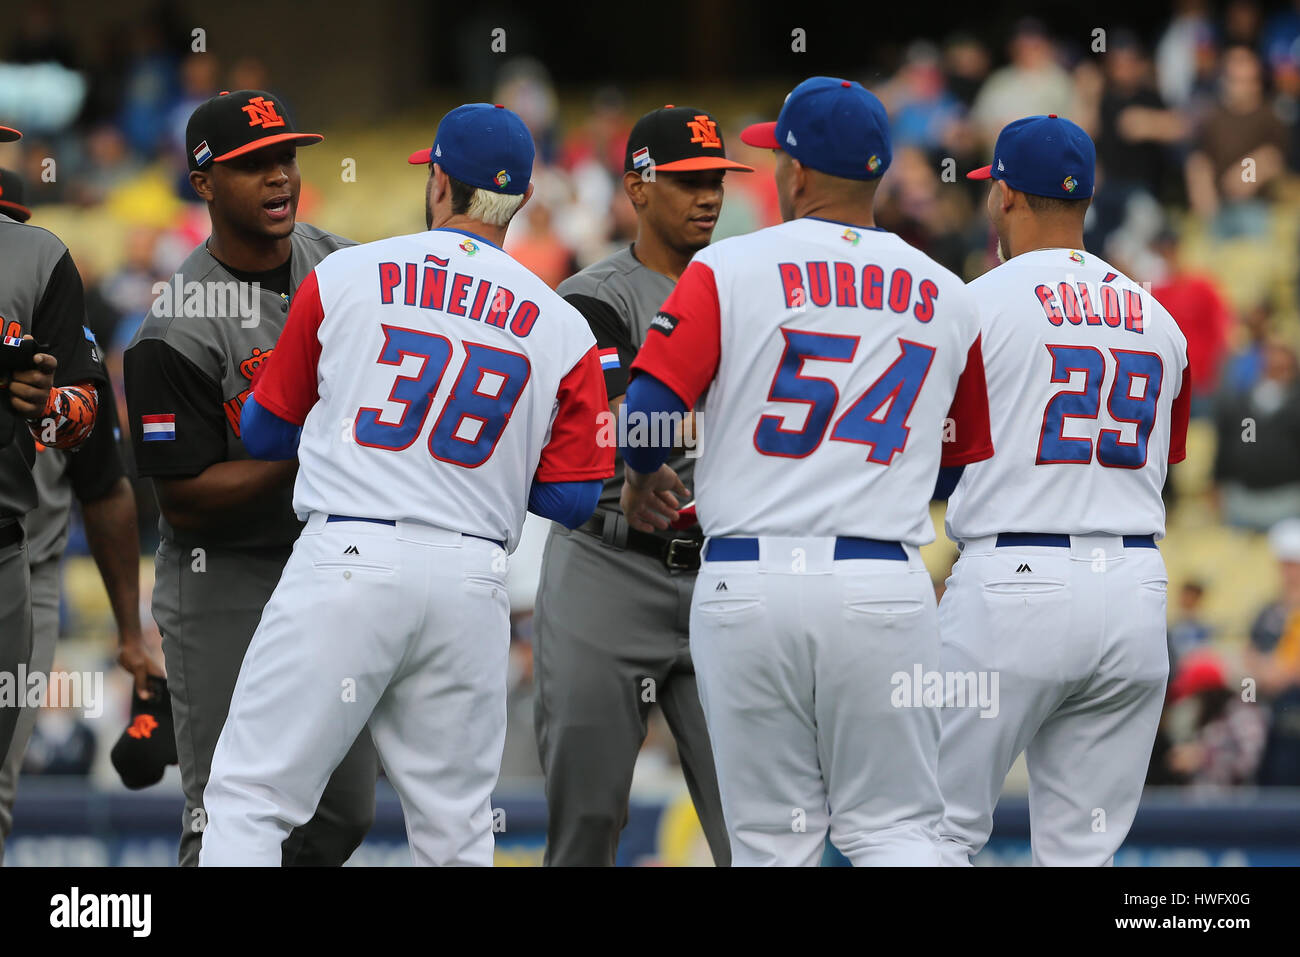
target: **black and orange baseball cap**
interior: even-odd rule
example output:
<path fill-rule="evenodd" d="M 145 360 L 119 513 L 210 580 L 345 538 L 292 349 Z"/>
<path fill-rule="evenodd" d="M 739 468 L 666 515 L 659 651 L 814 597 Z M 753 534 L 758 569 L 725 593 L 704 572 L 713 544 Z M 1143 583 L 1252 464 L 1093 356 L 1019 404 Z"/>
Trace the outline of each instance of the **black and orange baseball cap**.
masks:
<path fill-rule="evenodd" d="M 753 168 L 727 159 L 723 139 L 716 120 L 704 110 L 668 105 L 645 115 L 638 120 L 629 136 L 625 154 L 625 172 L 639 171 L 649 168 L 667 172 L 721 169 L 754 172 Z"/>
<path fill-rule="evenodd" d="M 233 92 L 226 91 L 206 101 L 195 109 L 187 124 L 186 141 L 189 169 L 195 171 L 209 169 L 212 162 L 223 162 L 255 150 L 279 143 L 292 142 L 298 145 L 310 145 L 323 140 L 322 134 L 298 132 L 281 100 L 268 92 L 256 90 L 242 90 Z"/>
<path fill-rule="evenodd" d="M 15 173 L 5 169 L 0 169 L 0 212 L 20 222 L 26 222 L 31 216 L 31 210 L 25 205 L 23 180 Z"/>
<path fill-rule="evenodd" d="M 145 699 L 133 692 L 131 710 L 131 722 L 110 751 L 110 760 L 126 787 L 133 790 L 145 788 L 161 780 L 167 766 L 178 763 L 174 723 L 166 679 L 150 676 L 147 683 L 152 697 Z"/>
<path fill-rule="evenodd" d="M 10 127 L 0 126 L 0 142 L 11 142 L 21 139 L 23 133 Z"/>

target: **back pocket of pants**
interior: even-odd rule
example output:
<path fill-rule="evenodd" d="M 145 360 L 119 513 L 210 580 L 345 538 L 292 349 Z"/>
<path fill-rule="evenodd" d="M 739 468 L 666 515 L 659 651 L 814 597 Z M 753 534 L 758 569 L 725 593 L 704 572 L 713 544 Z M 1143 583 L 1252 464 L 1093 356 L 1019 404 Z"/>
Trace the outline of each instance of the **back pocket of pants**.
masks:
<path fill-rule="evenodd" d="M 1034 578 L 1032 579 L 1001 579 L 985 581 L 982 586 L 986 594 L 993 596 L 1031 599 L 1049 597 L 1060 594 L 1065 588 L 1066 583 L 1062 580 L 1046 578 Z"/>

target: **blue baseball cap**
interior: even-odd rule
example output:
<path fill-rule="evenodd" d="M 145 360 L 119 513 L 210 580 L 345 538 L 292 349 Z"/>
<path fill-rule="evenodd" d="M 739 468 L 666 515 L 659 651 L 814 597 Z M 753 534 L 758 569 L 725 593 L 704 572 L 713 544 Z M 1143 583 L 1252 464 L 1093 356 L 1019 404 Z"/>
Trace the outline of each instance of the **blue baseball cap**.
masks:
<path fill-rule="evenodd" d="M 525 192 L 530 181 L 535 149 L 531 134 L 520 117 L 500 104 L 475 103 L 463 105 L 451 111 L 440 121 L 432 147 L 412 153 L 407 161 L 415 166 L 435 162 L 451 177 L 472 186 L 503 194 L 520 195 Z"/>
<path fill-rule="evenodd" d="M 880 100 L 858 83 L 831 77 L 816 76 L 803 81 L 788 95 L 776 121 L 751 125 L 741 132 L 741 141 L 758 148 L 784 150 L 804 165 L 836 177 L 859 180 L 871 180 L 880 177 L 890 165 L 892 154 L 887 112 Z"/>
<path fill-rule="evenodd" d="M 1084 130 L 1070 120 L 1051 114 L 1022 118 L 1005 126 L 997 138 L 992 164 L 968 173 L 966 178 L 974 180 L 1003 180 L 1013 189 L 1034 195 L 1063 199 L 1091 198 L 1094 191 L 1096 151 L 1092 140 Z"/>

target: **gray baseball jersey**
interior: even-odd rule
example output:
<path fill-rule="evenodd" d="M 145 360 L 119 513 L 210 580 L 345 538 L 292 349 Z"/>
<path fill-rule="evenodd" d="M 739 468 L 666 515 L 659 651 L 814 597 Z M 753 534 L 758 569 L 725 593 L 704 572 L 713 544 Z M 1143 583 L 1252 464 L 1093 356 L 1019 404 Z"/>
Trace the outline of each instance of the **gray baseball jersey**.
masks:
<path fill-rule="evenodd" d="M 330 253 L 354 243 L 300 222 L 291 235 L 291 257 L 282 268 L 258 275 L 239 273 L 219 263 L 202 244 L 188 258 L 158 298 L 126 351 L 124 367 L 129 426 L 139 475 L 158 478 L 195 476 L 217 463 L 251 458 L 240 440 L 240 414 L 258 366 L 273 352 L 287 315 L 290 297 L 308 273 Z M 292 511 L 292 482 L 246 506 L 220 529 L 176 530 L 161 516 L 152 611 L 162 634 L 186 806 L 180 850 L 181 865 L 196 865 L 206 816 L 202 803 L 212 759 L 247 647 L 302 527 Z M 285 864 L 342 864 L 363 838 L 373 817 L 377 755 L 364 731 L 330 779 L 314 817 L 284 843 Z"/>
<path fill-rule="evenodd" d="M 54 378 L 56 387 L 88 380 L 101 387 L 105 380 L 98 354 L 85 328 L 84 293 L 80 277 L 66 246 L 54 235 L 41 227 L 20 223 L 0 213 L 0 336 L 17 339 L 29 333 L 39 342 L 48 346 L 58 365 Z M 37 505 L 37 490 L 30 473 L 35 453 L 33 438 L 19 422 L 9 442 L 0 444 L 0 518 L 21 517 Z M 13 426 L 13 416 L 6 395 L 0 414 Z M 6 434 L 6 422 L 0 420 L 0 439 Z"/>
<path fill-rule="evenodd" d="M 546 547 L 535 612 L 535 726 L 546 782 L 548 833 L 545 861 L 548 865 L 611 865 L 616 862 L 620 833 L 627 819 L 628 797 L 637 754 L 646 735 L 651 701 L 659 703 L 676 740 L 684 775 L 716 863 L 728 866 L 730 857 L 713 759 L 690 652 L 687 616 L 695 578 L 692 572 L 669 569 L 656 558 L 618 547 L 588 534 L 552 524 Z M 600 349 L 610 398 L 626 393 L 627 371 L 657 312 L 674 287 L 673 280 L 642 265 L 629 246 L 561 283 L 557 290 L 586 317 Z M 605 483 L 599 506 L 626 532 L 619 505 L 623 467 L 620 459 L 616 476 Z M 693 459 L 675 455 L 668 460 L 689 489 L 693 474 Z"/>
<path fill-rule="evenodd" d="M 556 290 L 587 318 L 602 354 L 608 393 L 613 398 L 626 392 L 629 368 L 649 330 L 651 321 L 674 287 L 672 279 L 645 266 L 636 258 L 631 245 L 567 278 Z M 616 462 L 616 475 L 606 482 L 599 501 L 599 507 L 618 509 L 623 480 L 623 464 L 620 456 Z M 667 462 L 690 489 L 695 459 L 674 454 Z M 617 350 L 617 364 L 607 358 L 611 349 Z"/>
<path fill-rule="evenodd" d="M 197 475 L 216 462 L 250 459 L 240 439 L 240 414 L 257 368 L 273 350 L 287 316 L 290 294 L 313 268 L 331 252 L 355 243 L 301 222 L 293 230 L 289 274 L 279 282 L 269 276 L 250 282 L 217 261 L 202 244 L 194 250 L 158 297 L 126 351 L 124 369 L 130 428 L 138 474 L 151 477 L 181 477 Z M 203 531 L 201 544 L 234 547 L 288 546 L 302 529 L 292 510 L 292 487 L 288 484 L 220 531 Z M 183 544 L 193 538 L 170 527 L 165 518 L 159 518 L 160 537 Z"/>

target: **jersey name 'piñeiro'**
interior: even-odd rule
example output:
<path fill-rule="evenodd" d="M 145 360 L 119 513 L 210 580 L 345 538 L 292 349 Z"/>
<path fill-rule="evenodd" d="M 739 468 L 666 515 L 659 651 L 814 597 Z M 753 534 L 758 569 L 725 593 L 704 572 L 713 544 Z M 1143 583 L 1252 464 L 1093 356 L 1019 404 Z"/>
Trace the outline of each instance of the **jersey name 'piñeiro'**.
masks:
<path fill-rule="evenodd" d="M 1068 249 L 1042 249 L 1019 255 L 972 282 L 969 287 L 980 313 L 992 432 L 997 454 L 992 460 L 967 467 L 950 500 L 946 521 L 949 536 L 959 540 L 1006 532 L 1164 536 L 1165 511 L 1161 495 L 1168 464 L 1183 459 L 1190 399 L 1185 337 L 1168 312 L 1143 288 L 1095 255 Z"/>
<path fill-rule="evenodd" d="M 299 288 L 274 355 L 253 385 L 257 403 L 281 418 L 303 425 L 293 507 L 301 518 L 312 512 L 417 521 L 503 542 L 513 551 L 522 524 L 531 483 L 603 479 L 612 474 L 614 448 L 597 446 L 598 414 L 608 408 L 596 343 L 583 317 L 533 274 L 487 240 L 445 228 L 343 249 L 324 260 Z"/>
<path fill-rule="evenodd" d="M 855 536 L 924 544 L 935 538 L 928 507 L 939 466 L 963 464 L 991 455 L 977 313 L 962 280 L 890 232 L 805 217 L 717 243 L 697 253 L 654 322 L 633 368 L 657 377 L 691 407 L 698 401 L 699 451 L 694 488 L 701 525 L 707 535 Z"/>

